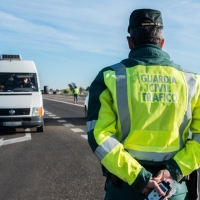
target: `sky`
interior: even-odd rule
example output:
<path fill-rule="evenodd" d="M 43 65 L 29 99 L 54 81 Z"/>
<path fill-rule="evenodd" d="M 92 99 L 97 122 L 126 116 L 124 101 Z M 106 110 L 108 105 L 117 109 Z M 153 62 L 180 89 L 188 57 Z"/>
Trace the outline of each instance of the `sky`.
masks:
<path fill-rule="evenodd" d="M 143 8 L 148 8 L 160 10 L 162 14 L 164 26 L 163 33 L 165 40 L 165 44 L 163 50 L 167 52 L 173 61 L 186 69 L 200 74 L 200 63 L 199 59 L 200 51 L 200 1 L 198 0 L 133 0 L 103 0 L 99 1 L 89 0 L 36 0 L 32 1 L 24 0 L 7 0 L 1 2 L 0 11 L 0 54 L 20 54 L 24 60 L 33 60 L 37 67 L 40 79 L 41 89 L 45 86 L 54 90 L 68 88 L 68 84 L 75 83 L 78 87 L 87 88 L 91 83 L 101 69 L 108 66 L 119 62 L 128 57 L 129 50 L 126 38 L 129 34 L 127 32 L 129 17 L 133 10 Z"/>

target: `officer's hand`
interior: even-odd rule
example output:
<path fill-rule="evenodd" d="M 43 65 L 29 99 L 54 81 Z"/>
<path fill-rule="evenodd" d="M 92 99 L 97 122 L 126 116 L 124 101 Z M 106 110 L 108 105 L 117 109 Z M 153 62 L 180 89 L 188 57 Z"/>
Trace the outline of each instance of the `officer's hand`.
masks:
<path fill-rule="evenodd" d="M 162 199 L 164 200 L 168 200 L 168 197 L 169 199 L 172 195 L 172 194 L 170 191 L 169 194 Z"/>
<path fill-rule="evenodd" d="M 172 179 L 170 172 L 166 169 L 162 170 L 160 170 L 155 177 L 154 177 L 151 179 L 157 181 L 155 182 L 160 182 L 165 180 L 166 179 Z"/>
<path fill-rule="evenodd" d="M 143 194 L 147 195 L 153 190 L 151 189 L 155 189 L 159 195 L 164 196 L 165 196 L 165 194 L 159 186 L 157 181 L 156 181 L 152 179 L 150 179 L 146 186 L 142 191 Z"/>
<path fill-rule="evenodd" d="M 160 182 L 164 180 L 165 182 L 166 179 L 170 179 L 173 180 L 171 175 L 169 171 L 166 169 L 162 170 L 160 170 L 156 176 L 157 177 L 153 177 L 152 179 L 158 182 Z M 168 200 L 168 197 L 169 199 L 172 195 L 172 194 L 170 191 L 169 194 L 162 200 Z"/>

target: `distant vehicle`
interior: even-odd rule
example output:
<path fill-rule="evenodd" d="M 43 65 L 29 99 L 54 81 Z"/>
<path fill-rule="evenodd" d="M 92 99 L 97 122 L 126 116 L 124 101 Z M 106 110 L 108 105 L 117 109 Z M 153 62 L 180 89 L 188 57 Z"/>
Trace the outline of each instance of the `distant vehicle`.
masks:
<path fill-rule="evenodd" d="M 89 94 L 88 94 L 85 99 L 84 104 L 84 109 L 85 117 L 87 117 L 88 108 L 88 104 Z"/>
<path fill-rule="evenodd" d="M 43 132 L 44 126 L 43 117 L 44 113 L 43 106 L 43 102 L 40 85 L 38 73 L 35 65 L 33 61 L 22 60 L 21 55 L 1 55 L 0 58 L 0 120 L 0 127 L 13 128 L 29 128 L 36 127 L 37 132 Z"/>

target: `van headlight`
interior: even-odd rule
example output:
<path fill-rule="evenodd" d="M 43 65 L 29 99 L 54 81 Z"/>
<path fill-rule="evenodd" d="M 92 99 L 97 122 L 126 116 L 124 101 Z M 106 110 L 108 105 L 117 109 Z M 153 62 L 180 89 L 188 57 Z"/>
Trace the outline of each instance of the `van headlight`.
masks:
<path fill-rule="evenodd" d="M 43 108 L 41 107 L 33 107 L 32 112 L 32 116 L 42 116 L 43 114 Z"/>

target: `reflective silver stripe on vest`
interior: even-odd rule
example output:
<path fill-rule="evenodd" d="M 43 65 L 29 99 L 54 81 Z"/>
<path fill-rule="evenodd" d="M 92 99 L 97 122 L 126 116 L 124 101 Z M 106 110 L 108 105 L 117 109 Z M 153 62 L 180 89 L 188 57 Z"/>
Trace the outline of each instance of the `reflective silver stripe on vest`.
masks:
<path fill-rule="evenodd" d="M 115 71 L 116 77 L 116 88 L 117 102 L 119 117 L 120 122 L 121 126 L 122 136 L 121 141 L 124 141 L 125 139 L 128 135 L 130 131 L 130 116 L 128 104 L 127 84 L 126 72 L 126 68 L 124 64 L 120 63 L 110 66 Z"/>
<path fill-rule="evenodd" d="M 187 84 L 188 92 L 188 102 L 187 109 L 184 116 L 181 124 L 179 129 L 180 139 L 180 149 L 182 149 L 185 145 L 183 139 L 182 141 L 183 133 L 185 129 L 192 117 L 192 112 L 191 103 L 192 99 L 195 95 L 196 91 L 196 86 L 195 88 L 196 82 L 195 78 L 194 78 L 192 73 L 186 72 L 182 72 L 184 73 Z"/>
<path fill-rule="evenodd" d="M 199 144 L 200 142 L 200 133 L 193 133 L 192 138 L 194 140 L 198 142 Z"/>
<path fill-rule="evenodd" d="M 99 158 L 97 159 L 101 160 L 114 148 L 119 144 L 118 140 L 113 136 L 110 137 L 103 143 L 99 146 L 97 148 L 94 153 L 95 153 L 95 155 Z"/>
<path fill-rule="evenodd" d="M 86 122 L 87 132 L 89 132 L 94 129 L 96 122 L 96 120 L 91 120 L 93 121 L 88 121 Z"/>
<path fill-rule="evenodd" d="M 176 152 L 159 153 L 153 152 L 142 152 L 134 150 L 128 149 L 127 150 L 132 157 L 139 161 L 140 160 L 151 161 L 158 162 L 166 160 L 168 160 L 174 156 Z"/>
<path fill-rule="evenodd" d="M 183 133 L 188 124 L 191 119 L 192 115 L 191 110 L 191 101 L 194 96 L 196 91 L 195 88 L 196 81 L 191 73 L 183 72 L 187 84 L 188 92 L 188 103 L 186 111 L 183 117 L 183 119 L 179 129 L 180 141 L 180 149 L 174 152 L 163 153 L 149 152 L 142 152 L 129 149 L 127 149 L 131 156 L 135 158 L 136 159 L 140 160 L 153 161 L 157 162 L 167 160 L 171 158 L 179 151 L 185 146 L 183 139 Z M 197 139 L 197 135 L 195 138 Z M 199 141 L 199 137 L 198 135 L 198 139 Z"/>

